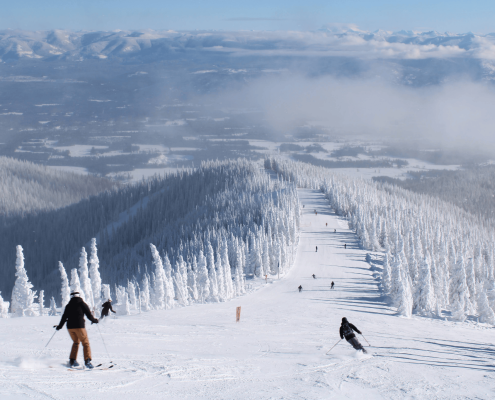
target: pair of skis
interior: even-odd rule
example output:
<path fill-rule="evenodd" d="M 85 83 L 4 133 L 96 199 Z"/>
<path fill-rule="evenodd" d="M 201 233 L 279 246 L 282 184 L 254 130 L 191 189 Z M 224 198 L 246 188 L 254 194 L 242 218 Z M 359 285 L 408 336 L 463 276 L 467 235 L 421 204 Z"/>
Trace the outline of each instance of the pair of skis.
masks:
<path fill-rule="evenodd" d="M 342 339 L 341 339 L 325 354 L 327 355 L 329 354 L 331 350 L 339 344 Z M 362 335 L 364 339 L 368 344 L 368 346 L 372 346 L 370 344 L 364 336 L 364 335 L 361 334 L 361 337 Z"/>
<path fill-rule="evenodd" d="M 69 366 L 68 371 L 81 371 L 102 370 L 108 370 L 114 367 L 115 365 L 116 364 L 112 364 L 106 367 L 103 366 L 103 364 L 99 364 L 91 368 L 86 368 L 85 366 L 75 367 L 70 367 Z"/>

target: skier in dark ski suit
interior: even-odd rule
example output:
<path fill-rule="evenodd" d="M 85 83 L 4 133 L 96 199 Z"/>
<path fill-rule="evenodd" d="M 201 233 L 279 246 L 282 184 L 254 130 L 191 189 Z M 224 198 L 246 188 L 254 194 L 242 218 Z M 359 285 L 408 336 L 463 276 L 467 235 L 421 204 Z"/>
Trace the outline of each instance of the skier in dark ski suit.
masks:
<path fill-rule="evenodd" d="M 366 349 L 362 346 L 356 337 L 354 331 L 360 334 L 361 333 L 353 324 L 349 323 L 345 317 L 342 319 L 342 323 L 340 329 L 340 335 L 341 339 L 345 339 L 357 350 L 361 350 L 365 353 L 367 353 Z"/>
<path fill-rule="evenodd" d="M 113 309 L 111 304 L 112 300 L 110 299 L 108 299 L 108 301 L 104 303 L 103 302 L 102 309 L 101 318 L 108 317 L 109 315 L 109 311 L 116 313 Z"/>
<path fill-rule="evenodd" d="M 79 343 L 82 343 L 85 362 L 85 366 L 88 368 L 93 368 L 91 361 L 91 351 L 88 336 L 85 327 L 84 314 L 93 323 L 99 323 L 98 319 L 93 317 L 87 304 L 79 296 L 79 292 L 73 292 L 71 295 L 71 299 L 65 308 L 59 324 L 55 329 L 60 330 L 67 321 L 67 328 L 73 342 L 73 343 L 70 355 L 70 366 L 75 367 L 79 366 L 76 360 L 79 347 Z"/>

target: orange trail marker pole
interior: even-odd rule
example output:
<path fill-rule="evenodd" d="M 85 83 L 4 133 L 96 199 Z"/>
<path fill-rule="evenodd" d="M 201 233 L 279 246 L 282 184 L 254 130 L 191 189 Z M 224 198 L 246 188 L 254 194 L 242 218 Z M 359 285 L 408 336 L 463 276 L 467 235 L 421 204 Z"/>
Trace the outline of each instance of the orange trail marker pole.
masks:
<path fill-rule="evenodd" d="M 236 322 L 239 322 L 240 321 L 241 307 L 239 306 L 240 307 L 236 307 Z"/>

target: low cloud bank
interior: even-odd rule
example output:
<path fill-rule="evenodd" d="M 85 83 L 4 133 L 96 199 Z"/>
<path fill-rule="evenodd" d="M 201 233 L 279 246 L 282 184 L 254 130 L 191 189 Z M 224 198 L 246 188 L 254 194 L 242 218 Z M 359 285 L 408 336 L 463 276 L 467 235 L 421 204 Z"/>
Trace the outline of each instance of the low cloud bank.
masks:
<path fill-rule="evenodd" d="M 310 78 L 288 74 L 280 77 L 260 79 L 249 84 L 240 91 L 225 93 L 219 96 L 218 102 L 226 105 L 250 108 L 256 107 L 262 110 L 267 122 L 276 133 L 291 133 L 301 126 L 309 124 L 324 127 L 334 134 L 345 136 L 365 135 L 370 138 L 391 138 L 400 140 L 415 141 L 453 148 L 464 148 L 472 150 L 495 150 L 495 114 L 492 109 L 495 102 L 495 88 L 483 82 L 461 81 L 426 87 L 416 88 L 379 81 L 356 79 L 339 79 L 328 77 Z"/>

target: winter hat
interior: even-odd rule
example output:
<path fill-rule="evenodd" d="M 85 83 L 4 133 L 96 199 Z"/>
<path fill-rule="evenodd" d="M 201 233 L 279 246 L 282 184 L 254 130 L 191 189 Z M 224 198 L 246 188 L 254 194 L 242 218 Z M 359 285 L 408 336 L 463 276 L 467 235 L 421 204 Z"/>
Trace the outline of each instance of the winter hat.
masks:
<path fill-rule="evenodd" d="M 69 295 L 72 297 L 79 297 L 79 292 L 73 292 Z"/>
<path fill-rule="evenodd" d="M 347 320 L 344 316 L 342 319 L 342 324 L 347 323 L 349 322 Z"/>

